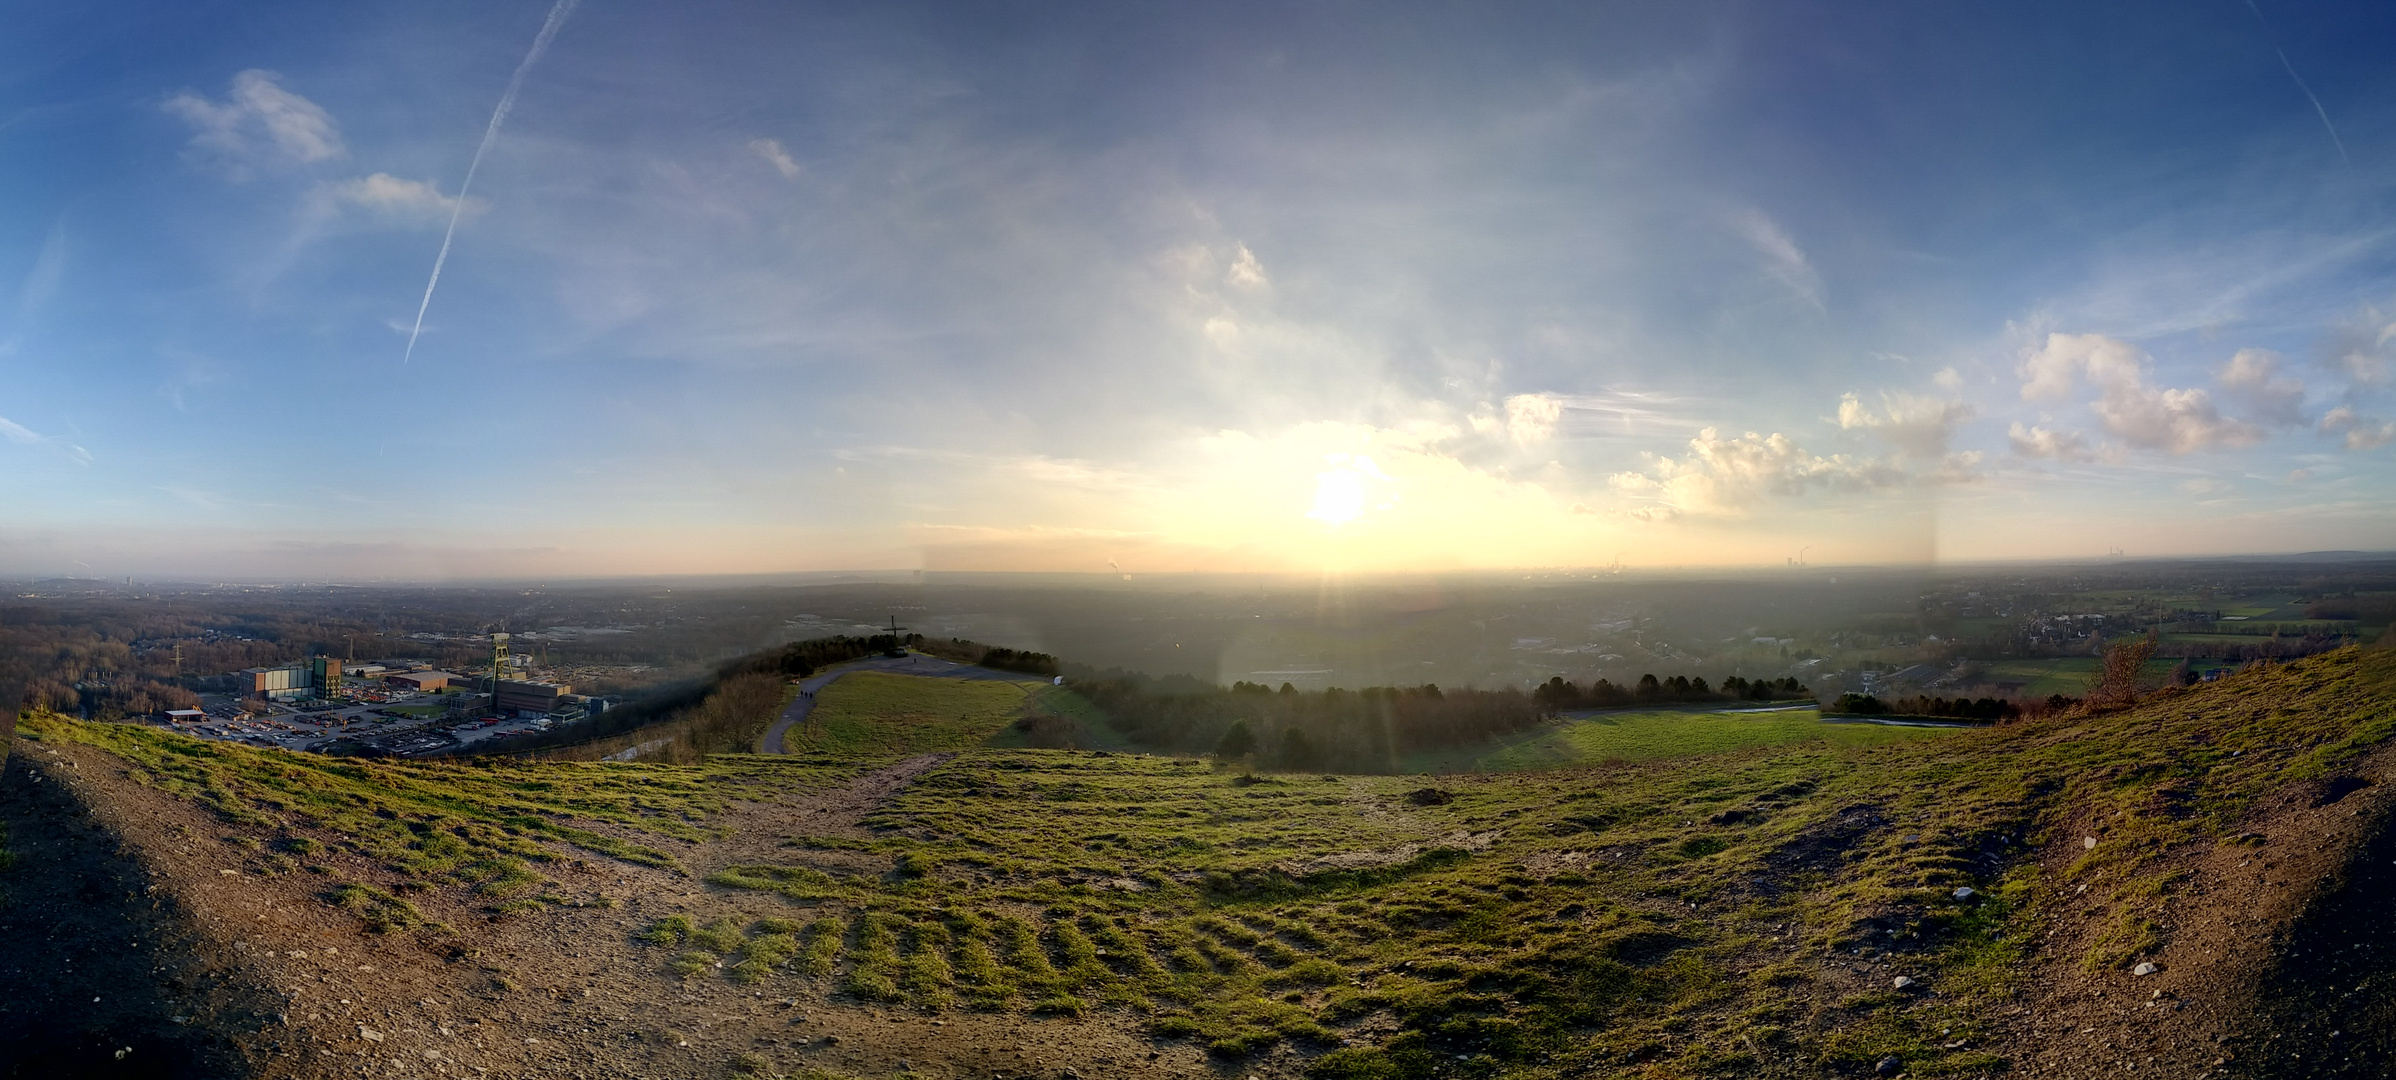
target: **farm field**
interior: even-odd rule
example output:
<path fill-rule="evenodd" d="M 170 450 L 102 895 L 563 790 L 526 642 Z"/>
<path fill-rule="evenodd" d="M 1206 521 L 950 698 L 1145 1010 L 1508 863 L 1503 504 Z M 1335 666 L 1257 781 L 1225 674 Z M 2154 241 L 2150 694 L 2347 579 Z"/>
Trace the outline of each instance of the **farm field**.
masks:
<path fill-rule="evenodd" d="M 1764 747 L 1815 744 L 1834 747 L 1871 747 L 1942 736 L 1938 729 L 1822 724 L 1818 709 L 1765 712 L 1654 710 L 1609 711 L 1568 717 L 1493 745 L 1455 754 L 1417 754 L 1403 761 L 1403 771 L 1419 773 L 1512 771 L 1648 761 L 1708 755 Z"/>
<path fill-rule="evenodd" d="M 2303 834 L 2305 852 L 2341 851 L 2376 787 L 2325 813 L 2283 789 L 2353 772 L 2396 731 L 2396 654 L 2351 649 L 2157 696 L 2135 711 L 1958 731 L 1822 727 L 1807 714 L 1642 713 L 1558 726 L 1555 744 L 1505 746 L 1537 770 L 1443 777 L 1244 775 L 1192 757 L 978 747 L 1024 698 L 1008 684 L 865 680 L 832 733 L 859 752 L 716 756 L 699 765 L 352 761 L 196 741 L 161 729 L 29 718 L 23 740 L 47 775 L 128 807 L 132 843 L 156 848 L 178 897 L 277 951 L 240 954 L 270 985 L 291 987 L 291 1029 L 256 1028 L 258 1051 L 293 1075 L 333 1075 L 362 1052 L 510 1074 L 708 1076 L 1030 1075 L 1343 1078 L 1982 1075 L 2079 1064 L 2048 1028 L 2097 1029 L 2124 1044 L 2186 1027 L 2188 1051 L 2148 1050 L 2159 1069 L 2192 1076 L 2220 1054 L 2205 1006 L 2268 957 L 2271 934 L 2214 929 L 2279 915 L 2255 894 L 2191 889 L 2190 855 Z M 2089 989 L 2188 999 L 2188 1014 L 2114 1011 Z M 2129 965 L 2157 958 L 2166 974 L 2138 983 Z M 2309 812 L 2301 831 L 2262 818 Z M 1613 765 L 1553 760 L 1597 751 Z"/>
<path fill-rule="evenodd" d="M 2022 684 L 2021 695 L 2031 697 L 2044 697 L 2055 694 L 2077 696 L 2086 692 L 2097 671 L 2097 660 L 2092 657 L 2065 657 L 2046 659 L 1993 661 L 1982 666 L 1981 680 L 1996 682 L 2017 682 Z"/>

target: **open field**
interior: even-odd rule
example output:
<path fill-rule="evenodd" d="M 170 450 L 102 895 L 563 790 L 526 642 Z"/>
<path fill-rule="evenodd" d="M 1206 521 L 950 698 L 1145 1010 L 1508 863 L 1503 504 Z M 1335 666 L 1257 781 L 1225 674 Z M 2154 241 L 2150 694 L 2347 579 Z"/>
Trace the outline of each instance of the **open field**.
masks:
<path fill-rule="evenodd" d="M 1941 736 L 1939 729 L 1823 724 L 1816 709 L 1763 712 L 1654 710 L 1609 711 L 1568 717 L 1489 746 L 1454 754 L 1422 753 L 1405 760 L 1405 771 L 1424 773 L 1510 771 L 1649 761 L 1707 755 L 1757 748 L 1811 743 L 1829 747 L 1870 747 Z"/>
<path fill-rule="evenodd" d="M 992 748 L 1028 748 L 1039 746 L 1128 751 L 1132 744 L 1114 725 L 1104 712 L 1079 694 L 1065 687 L 1035 687 L 1023 709 L 1038 722 L 1031 730 L 1010 726 L 983 744 Z"/>
<path fill-rule="evenodd" d="M 2097 672 L 2097 660 L 2092 657 L 2063 657 L 2050 659 L 1998 661 L 1984 664 L 1976 681 L 2022 683 L 2021 696 L 2040 698 L 2055 694 L 2075 697 L 2086 693 Z"/>
<path fill-rule="evenodd" d="M 89 798 L 125 806 L 126 843 L 155 857 L 173 894 L 244 938 L 311 943 L 287 955 L 242 954 L 270 985 L 293 986 L 293 1027 L 241 1035 L 267 1075 L 334 1075 L 363 1053 L 511 1073 L 688 1076 L 791 1073 L 1140 1076 L 1495 1077 L 2078 1074 L 2098 1042 L 2188 1076 L 2246 1038 L 2277 927 L 2298 927 L 2311 883 L 2333 876 L 2386 804 L 2396 654 L 2348 650 L 2156 697 L 2135 711 L 1962 731 L 1835 728 L 1797 716 L 1632 714 L 1517 754 L 1648 755 L 1616 764 L 1439 778 L 1237 775 L 1196 760 L 1105 752 L 974 748 L 1013 716 L 1022 688 L 939 680 L 937 708 L 918 685 L 864 683 L 831 733 L 860 756 L 718 757 L 696 766 L 500 763 L 376 764 L 198 742 L 159 729 L 29 719 L 30 759 Z M 2337 1013 L 2358 1056 L 2388 1033 Z M 1741 747 L 1742 732 L 1786 731 L 1795 741 Z M 2150 959 L 2164 974 L 2141 980 L 2126 969 Z"/>
<path fill-rule="evenodd" d="M 796 753 L 852 758 L 971 748 L 1002 732 L 1017 719 L 1032 686 L 1019 682 L 923 678 L 870 671 L 850 673 L 822 689 L 806 723 L 785 735 L 785 745 Z"/>

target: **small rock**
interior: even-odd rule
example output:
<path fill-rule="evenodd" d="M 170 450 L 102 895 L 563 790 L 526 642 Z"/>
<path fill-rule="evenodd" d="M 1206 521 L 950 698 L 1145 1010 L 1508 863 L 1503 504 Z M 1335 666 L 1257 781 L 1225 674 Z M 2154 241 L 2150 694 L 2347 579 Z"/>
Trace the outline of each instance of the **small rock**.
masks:
<path fill-rule="evenodd" d="M 838 1035 L 825 1035 L 822 1040 L 827 1045 L 839 1045 L 842 1040 Z"/>
<path fill-rule="evenodd" d="M 1962 902 L 1970 902 L 1980 895 L 1975 889 L 1966 886 L 1957 888 L 1952 895 L 1955 900 Z"/>
<path fill-rule="evenodd" d="M 380 1042 L 385 1037 L 379 1031 L 363 1026 L 359 1026 L 358 1031 L 359 1037 L 370 1042 Z"/>
<path fill-rule="evenodd" d="M 1060 1070 L 1058 1075 L 1063 1080 L 1081 1080 L 1081 1077 L 1077 1070 L 1069 1067 Z"/>
<path fill-rule="evenodd" d="M 2160 966 L 2152 962 L 2143 962 L 2132 968 L 2132 975 L 2139 977 L 2149 976 L 2161 970 Z"/>
<path fill-rule="evenodd" d="M 1875 1070 L 1876 1074 L 1882 1076 L 1894 1076 L 1901 1070 L 1903 1064 L 1900 1058 L 1892 1055 L 1880 1059 Z"/>
<path fill-rule="evenodd" d="M 1919 984 L 1915 979 L 1904 976 L 1898 976 L 1892 980 L 1892 988 L 1900 991 L 1907 990 Z"/>
<path fill-rule="evenodd" d="M 2092 836 L 2084 838 L 2084 849 L 2089 850 L 2094 850 L 2098 845 L 2098 839 Z"/>

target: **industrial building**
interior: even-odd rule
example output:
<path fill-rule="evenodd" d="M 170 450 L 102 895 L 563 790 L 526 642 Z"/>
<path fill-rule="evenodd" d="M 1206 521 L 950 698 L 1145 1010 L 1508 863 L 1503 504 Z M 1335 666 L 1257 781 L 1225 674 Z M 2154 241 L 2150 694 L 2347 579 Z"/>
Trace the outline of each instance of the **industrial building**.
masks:
<path fill-rule="evenodd" d="M 336 659 L 324 656 L 317 656 L 309 659 L 307 666 L 311 684 L 317 691 L 319 697 L 330 698 L 339 690 L 344 673 L 342 662 Z"/>
<path fill-rule="evenodd" d="M 342 661 L 318 655 L 307 660 L 270 668 L 265 667 L 246 669 L 240 673 L 248 695 L 283 702 L 329 697 L 340 688 L 342 676 Z"/>
<path fill-rule="evenodd" d="M 499 680 L 493 708 L 501 714 L 528 713 L 545 716 L 558 709 L 571 693 L 571 687 L 559 684 L 517 680 Z"/>
<path fill-rule="evenodd" d="M 430 692 L 445 689 L 456 676 L 440 671 L 414 671 L 388 675 L 384 680 L 388 685 L 422 692 Z"/>
<path fill-rule="evenodd" d="M 243 670 L 248 695 L 276 701 L 302 700 L 312 695 L 307 667 L 295 665 L 270 668 L 254 668 Z"/>

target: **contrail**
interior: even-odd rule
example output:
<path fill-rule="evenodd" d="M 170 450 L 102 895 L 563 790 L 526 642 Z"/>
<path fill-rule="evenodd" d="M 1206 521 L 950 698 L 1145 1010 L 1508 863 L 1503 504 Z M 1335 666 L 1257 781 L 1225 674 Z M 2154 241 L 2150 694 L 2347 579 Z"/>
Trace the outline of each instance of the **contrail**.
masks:
<path fill-rule="evenodd" d="M 403 367 L 409 362 L 453 239 L 472 182 L 481 161 L 494 141 L 519 92 L 527 73 L 545 52 L 579 0 L 557 0 L 528 53 L 516 69 L 499 102 L 461 184 L 453 210 L 403 355 Z"/>
<path fill-rule="evenodd" d="M 2272 33 L 2268 23 L 2253 0 L 2247 0 L 2247 6 L 2262 25 L 2286 71 L 2315 109 L 2343 162 L 2351 167 L 2351 159 L 2332 122 L 2318 98 L 2295 70 L 2284 50 L 2277 43 L 2276 35 Z"/>

